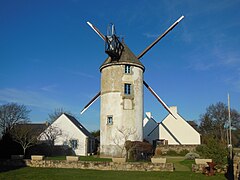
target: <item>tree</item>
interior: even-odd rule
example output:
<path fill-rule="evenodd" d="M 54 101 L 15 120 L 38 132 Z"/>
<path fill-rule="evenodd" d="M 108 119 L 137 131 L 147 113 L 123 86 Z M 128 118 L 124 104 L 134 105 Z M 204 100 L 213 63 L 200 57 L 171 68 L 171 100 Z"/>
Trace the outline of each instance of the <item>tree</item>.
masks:
<path fill-rule="evenodd" d="M 39 139 L 40 140 L 42 140 L 46 141 L 46 142 L 49 146 L 51 155 L 53 152 L 54 147 L 55 143 L 55 139 L 56 140 L 58 136 L 62 135 L 62 130 L 59 128 L 55 126 L 51 125 L 48 128 L 40 134 Z"/>
<path fill-rule="evenodd" d="M 92 131 L 91 134 L 95 137 L 101 136 L 100 135 L 100 130 L 94 130 L 96 131 Z"/>
<path fill-rule="evenodd" d="M 64 113 L 66 113 L 70 115 L 72 115 L 72 113 L 63 109 L 64 108 L 57 108 L 52 112 L 47 115 L 49 116 L 47 121 L 51 124 Z"/>
<path fill-rule="evenodd" d="M 120 129 L 118 126 L 116 133 L 117 131 L 118 135 L 116 134 L 113 140 L 113 143 L 117 146 L 120 151 L 120 156 L 122 157 L 126 156 L 124 157 L 128 158 L 128 153 L 132 148 L 133 150 L 134 146 L 129 146 L 128 140 L 129 141 L 131 137 L 136 136 L 136 132 L 137 132 L 135 128 L 126 128 L 122 126 Z"/>
<path fill-rule="evenodd" d="M 23 153 L 25 157 L 26 149 L 36 144 L 38 140 L 38 135 L 39 135 L 36 131 L 31 125 L 32 124 L 17 124 L 11 129 L 10 133 L 14 141 L 18 143 L 22 146 L 23 150 Z"/>
<path fill-rule="evenodd" d="M 9 131 L 13 128 L 15 124 L 20 123 L 25 123 L 29 122 L 29 117 L 30 109 L 29 111 L 25 105 L 19 105 L 16 103 L 7 103 L 9 104 L 1 105 L 0 108 L 0 127 L 3 131 L 3 134 L 7 133 Z"/>
<path fill-rule="evenodd" d="M 202 135 L 203 144 L 204 143 L 208 142 L 208 137 L 212 136 L 218 140 L 223 143 L 226 143 L 226 139 L 228 127 L 228 108 L 224 103 L 220 102 L 219 102 L 214 105 L 210 105 L 206 110 L 206 114 L 201 115 L 200 122 L 200 126 L 199 128 Z M 235 129 L 239 129 L 240 127 L 240 115 L 236 110 L 232 109 L 231 110 L 231 114 L 232 128 Z"/>
<path fill-rule="evenodd" d="M 213 138 L 215 137 L 210 136 L 207 141 L 206 144 L 200 145 L 196 148 L 197 152 L 202 156 L 200 157 L 208 158 L 212 159 L 215 163 L 220 164 L 225 164 L 226 162 L 226 158 L 225 158 L 227 155 L 227 149 L 224 143 L 222 143 L 219 139 Z"/>

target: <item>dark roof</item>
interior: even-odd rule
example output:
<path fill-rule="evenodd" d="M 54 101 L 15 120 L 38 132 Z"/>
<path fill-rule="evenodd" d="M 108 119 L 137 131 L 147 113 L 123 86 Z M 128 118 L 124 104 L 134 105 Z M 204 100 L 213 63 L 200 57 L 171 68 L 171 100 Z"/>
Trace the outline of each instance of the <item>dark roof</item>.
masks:
<path fill-rule="evenodd" d="M 187 121 L 187 123 L 193 127 L 197 132 L 198 130 L 198 124 L 193 121 Z"/>
<path fill-rule="evenodd" d="M 124 49 L 121 55 L 119 60 L 111 60 L 113 59 L 109 56 L 104 62 L 101 66 L 100 69 L 100 71 L 105 67 L 118 64 L 129 64 L 135 66 L 137 66 L 143 69 L 144 71 L 144 67 L 143 65 L 130 49 L 128 48 L 126 44 L 123 43 Z"/>
<path fill-rule="evenodd" d="M 81 123 L 74 117 L 68 114 L 64 113 L 62 113 L 66 116 L 67 116 L 68 119 L 82 132 L 87 136 L 91 138 L 95 138 L 94 137 Z"/>
<path fill-rule="evenodd" d="M 32 133 L 34 134 L 32 135 L 40 135 L 46 128 L 47 130 L 48 125 L 46 123 L 40 124 L 41 123 L 36 124 L 32 124 L 28 123 L 30 124 L 17 124 L 16 123 L 15 128 L 23 128 L 27 127 L 25 128 L 30 128 Z"/>

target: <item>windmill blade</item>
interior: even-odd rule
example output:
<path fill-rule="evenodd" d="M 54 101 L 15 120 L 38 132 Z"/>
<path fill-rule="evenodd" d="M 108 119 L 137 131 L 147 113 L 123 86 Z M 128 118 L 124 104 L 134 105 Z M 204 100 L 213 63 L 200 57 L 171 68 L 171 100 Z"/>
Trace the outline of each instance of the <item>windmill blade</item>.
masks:
<path fill-rule="evenodd" d="M 161 35 L 151 44 L 144 50 L 143 51 L 143 52 L 139 54 L 137 58 L 139 59 L 144 55 L 156 44 L 167 34 L 184 18 L 184 16 L 182 16 L 172 25 Z"/>
<path fill-rule="evenodd" d="M 164 102 L 155 92 L 144 80 L 143 83 L 147 88 L 157 99 L 169 113 L 176 119 L 177 119 L 175 115 L 174 115 L 170 109 Z"/>
<path fill-rule="evenodd" d="M 139 54 L 137 58 L 139 59 L 144 55 L 156 44 L 169 32 L 185 17 L 183 16 L 182 16 L 171 26 L 160 36 L 151 44 L 140 54 Z M 157 99 L 171 115 L 176 119 L 177 119 L 173 114 L 166 104 L 161 100 L 161 99 L 145 81 L 144 80 L 144 84 L 149 90 Z M 81 112 L 81 114 L 83 114 L 100 96 L 101 92 L 99 92 L 83 109 Z M 106 37 L 92 24 L 88 21 L 87 23 L 101 38 L 102 39 L 106 42 Z"/>
<path fill-rule="evenodd" d="M 83 109 L 80 114 L 83 114 L 95 101 L 100 97 L 101 93 L 100 91 L 99 93 L 94 96 L 90 101 Z"/>
<path fill-rule="evenodd" d="M 106 39 L 104 35 L 93 25 L 88 21 L 87 24 L 100 36 L 105 42 L 106 40 Z"/>
<path fill-rule="evenodd" d="M 175 28 L 175 26 L 185 17 L 183 16 L 182 16 L 173 24 L 161 35 L 151 44 L 145 49 L 137 56 L 138 59 L 142 58 L 151 48 L 155 45 L 167 34 L 174 28 Z M 93 25 L 88 21 L 87 24 L 102 38 L 106 43 L 106 37 Z"/>

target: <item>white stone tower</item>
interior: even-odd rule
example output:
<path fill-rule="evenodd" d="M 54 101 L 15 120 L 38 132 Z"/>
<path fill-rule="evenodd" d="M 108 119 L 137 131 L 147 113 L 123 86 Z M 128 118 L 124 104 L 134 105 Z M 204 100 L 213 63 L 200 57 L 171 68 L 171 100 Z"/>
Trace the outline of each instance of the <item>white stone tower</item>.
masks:
<path fill-rule="evenodd" d="M 160 36 L 136 57 L 125 44 L 121 43 L 115 33 L 115 28 L 113 24 L 110 24 L 108 28 L 107 35 L 105 36 L 93 25 L 89 22 L 86 23 L 105 41 L 105 51 L 109 56 L 101 66 L 100 68 L 101 76 L 101 91 L 97 93 L 83 109 L 80 114 L 85 112 L 99 97 L 101 97 L 100 124 L 100 152 L 101 156 L 108 156 L 112 157 L 121 156 L 124 149 L 124 144 L 126 140 L 137 141 L 143 141 L 143 84 L 175 119 L 176 118 L 169 108 L 150 86 L 143 80 L 144 66 L 139 60 L 141 58 L 169 32 L 185 17 L 182 16 L 173 24 Z"/>
<path fill-rule="evenodd" d="M 142 141 L 143 139 L 143 78 L 144 66 L 130 50 L 124 43 L 123 46 L 124 48 L 121 54 L 119 59 L 115 60 L 109 56 L 104 63 L 100 66 L 101 76 L 101 90 L 100 135 L 100 152 L 101 156 L 112 156 L 114 157 L 122 155 L 121 149 L 124 145 L 125 140 Z"/>

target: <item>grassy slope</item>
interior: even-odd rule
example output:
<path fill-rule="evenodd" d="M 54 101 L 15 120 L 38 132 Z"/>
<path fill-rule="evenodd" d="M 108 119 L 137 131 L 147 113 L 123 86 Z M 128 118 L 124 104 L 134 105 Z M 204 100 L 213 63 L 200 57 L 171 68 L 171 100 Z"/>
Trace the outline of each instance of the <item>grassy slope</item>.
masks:
<path fill-rule="evenodd" d="M 64 179 L 82 179 L 80 180 L 89 179 L 97 179 L 95 180 L 102 179 L 106 180 L 108 179 L 112 179 L 116 180 L 129 178 L 130 179 L 146 180 L 150 179 L 175 179 L 179 180 L 184 179 L 184 180 L 205 179 L 214 179 L 218 180 L 225 179 L 223 175 L 218 175 L 211 177 L 207 177 L 201 174 L 191 173 L 191 167 L 194 162 L 193 160 L 184 160 L 184 157 L 179 157 L 167 156 L 167 162 L 174 163 L 175 168 L 175 172 L 144 172 L 110 171 L 84 170 L 76 169 L 65 169 L 43 168 L 33 168 L 27 167 L 14 170 L 10 170 L 5 172 L 0 173 L 0 179 L 34 179 L 55 179 L 59 180 Z M 103 158 L 99 158 L 92 156 L 88 157 L 79 157 L 83 161 L 111 161 L 111 159 Z M 65 160 L 66 156 L 60 156 L 58 157 L 50 157 L 47 159 Z"/>
<path fill-rule="evenodd" d="M 58 180 L 65 179 L 72 179 L 70 180 L 79 179 L 83 180 L 86 179 L 93 179 L 97 180 L 104 179 L 104 180 L 111 179 L 117 180 L 128 179 L 147 180 L 160 179 L 169 180 L 173 179 L 182 180 L 193 180 L 197 179 L 218 180 L 225 179 L 223 175 L 219 175 L 208 177 L 203 175 L 185 171 L 167 172 L 138 172 L 116 171 L 103 171 L 91 170 L 69 169 L 65 169 L 43 168 L 34 168 L 27 167 L 5 172 L 0 173 L 0 179 L 7 179 L 5 180 L 11 179 L 15 180 L 15 179 L 19 180 L 28 179 L 34 180 L 35 179 L 54 179 Z"/>
<path fill-rule="evenodd" d="M 167 157 L 167 162 L 172 163 L 174 164 L 175 170 L 176 171 L 191 171 L 192 167 L 192 164 L 196 163 L 193 161 L 195 160 L 185 160 L 185 158 L 181 156 L 167 156 L 166 159 Z"/>

